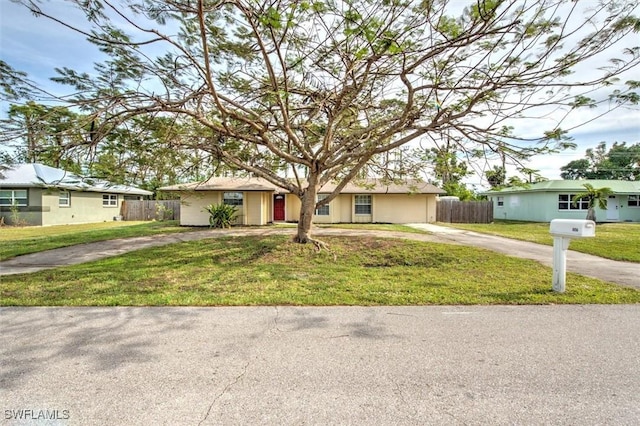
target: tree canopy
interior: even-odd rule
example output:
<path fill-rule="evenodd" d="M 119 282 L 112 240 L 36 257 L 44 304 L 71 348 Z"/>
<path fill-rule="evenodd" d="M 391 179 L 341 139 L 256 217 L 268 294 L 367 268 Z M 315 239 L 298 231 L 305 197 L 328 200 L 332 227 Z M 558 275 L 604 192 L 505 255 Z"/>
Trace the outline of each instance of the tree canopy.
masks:
<path fill-rule="evenodd" d="M 585 153 L 585 158 L 571 161 L 561 168 L 561 177 L 568 180 L 587 179 L 603 179 L 626 180 L 633 181 L 640 180 L 640 143 L 627 146 L 626 142 L 619 143 L 615 142 L 608 151 L 606 142 L 601 142 L 597 147 L 593 148 L 587 149 Z"/>
<path fill-rule="evenodd" d="M 625 44 L 626 37 L 640 29 L 636 1 L 598 2 L 585 9 L 579 2 L 555 0 L 476 1 L 463 8 L 461 2 L 441 0 L 162 0 L 94 1 L 72 0 L 86 14 L 86 27 L 47 13 L 46 4 L 19 0 L 39 17 L 54 19 L 84 35 L 109 57 L 90 74 L 62 67 L 54 80 L 74 88 L 67 100 L 97 124 L 88 143 L 96 143 L 119 124 L 138 116 L 172 117 L 183 125 L 199 129 L 183 146 L 208 152 L 228 165 L 262 177 L 300 197 L 302 204 L 296 241 L 308 242 L 314 209 L 329 202 L 377 156 L 423 138 L 441 139 L 445 133 L 469 150 L 491 152 L 520 159 L 561 148 L 568 137 L 562 127 L 563 113 L 608 102 L 612 107 L 639 100 L 633 90 L 639 83 L 632 80 L 612 91 L 609 99 L 590 98 L 595 88 L 616 83 L 616 77 L 639 64 L 640 47 Z M 549 129 L 541 129 L 537 138 L 514 135 L 514 120 L 548 113 L 547 107 L 563 112 Z M 317 201 L 317 189 L 331 181 L 339 182 L 333 195 Z M 578 67 L 604 63 L 602 55 L 611 62 L 597 72 L 574 73 Z"/>

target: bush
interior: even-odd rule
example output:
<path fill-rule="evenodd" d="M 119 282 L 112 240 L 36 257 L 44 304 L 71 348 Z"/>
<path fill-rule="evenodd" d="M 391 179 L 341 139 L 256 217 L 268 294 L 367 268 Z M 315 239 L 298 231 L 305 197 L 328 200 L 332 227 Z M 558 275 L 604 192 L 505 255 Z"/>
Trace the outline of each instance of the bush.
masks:
<path fill-rule="evenodd" d="M 224 204 L 212 204 L 204 208 L 209 212 L 210 216 L 209 221 L 210 227 L 217 228 L 230 228 L 236 216 L 238 207 Z"/>

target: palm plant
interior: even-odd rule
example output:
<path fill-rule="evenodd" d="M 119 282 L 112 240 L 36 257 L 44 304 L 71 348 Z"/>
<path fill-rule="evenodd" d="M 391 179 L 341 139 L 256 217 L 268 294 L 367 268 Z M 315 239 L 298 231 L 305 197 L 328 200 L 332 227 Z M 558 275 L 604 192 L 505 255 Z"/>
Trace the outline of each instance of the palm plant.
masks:
<path fill-rule="evenodd" d="M 230 228 L 235 218 L 237 211 L 237 207 L 235 206 L 223 204 L 212 204 L 205 207 L 205 211 L 206 209 L 210 215 L 209 219 L 210 227 L 215 228 Z"/>
<path fill-rule="evenodd" d="M 597 205 L 599 209 L 606 209 L 608 196 L 613 192 L 609 187 L 597 188 L 587 182 L 583 186 L 587 189 L 583 192 L 577 194 L 572 198 L 572 202 L 575 203 L 585 199 L 588 201 L 588 210 L 586 219 L 596 222 L 595 206 Z"/>

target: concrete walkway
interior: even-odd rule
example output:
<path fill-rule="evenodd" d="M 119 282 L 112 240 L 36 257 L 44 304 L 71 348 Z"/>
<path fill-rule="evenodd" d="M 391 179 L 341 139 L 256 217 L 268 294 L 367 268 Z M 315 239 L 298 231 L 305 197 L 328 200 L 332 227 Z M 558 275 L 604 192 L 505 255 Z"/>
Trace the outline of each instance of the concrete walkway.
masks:
<path fill-rule="evenodd" d="M 229 230 L 207 230 L 172 234 L 120 239 L 84 244 L 21 256 L 0 263 L 0 275 L 27 273 L 63 266 L 87 262 L 121 254 L 135 250 L 188 241 L 229 236 L 258 235 L 294 235 L 294 228 L 236 228 Z M 332 228 L 319 228 L 315 230 L 314 235 L 372 236 L 465 245 L 479 247 L 517 257 L 535 260 L 548 266 L 552 266 L 552 247 L 538 244 L 429 224 L 411 224 L 410 226 L 430 232 L 430 234 L 420 234 L 367 230 L 355 230 Z M 635 263 L 614 261 L 569 250 L 567 264 L 568 271 L 622 285 L 640 288 L 639 265 Z"/>
<path fill-rule="evenodd" d="M 407 425 L 640 425 L 640 327 L 640 305 L 554 306 L 331 307 L 325 308 L 272 307 L 208 308 L 0 308 L 0 393 L 1 425 Z M 57 421 L 33 420 L 46 412 Z"/>

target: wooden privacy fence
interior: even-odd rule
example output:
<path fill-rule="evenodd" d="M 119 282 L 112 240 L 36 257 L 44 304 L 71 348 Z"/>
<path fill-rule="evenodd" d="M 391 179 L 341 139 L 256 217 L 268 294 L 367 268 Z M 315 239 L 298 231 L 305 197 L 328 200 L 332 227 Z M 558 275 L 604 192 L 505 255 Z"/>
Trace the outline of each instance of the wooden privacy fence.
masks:
<path fill-rule="evenodd" d="M 170 220 L 179 220 L 180 216 L 180 200 L 126 200 L 122 202 L 121 213 L 123 220 L 128 221 Z"/>
<path fill-rule="evenodd" d="M 438 200 L 437 205 L 436 221 L 440 222 L 451 223 L 489 223 L 493 222 L 493 205 L 492 201 L 469 201 L 447 200 Z"/>

